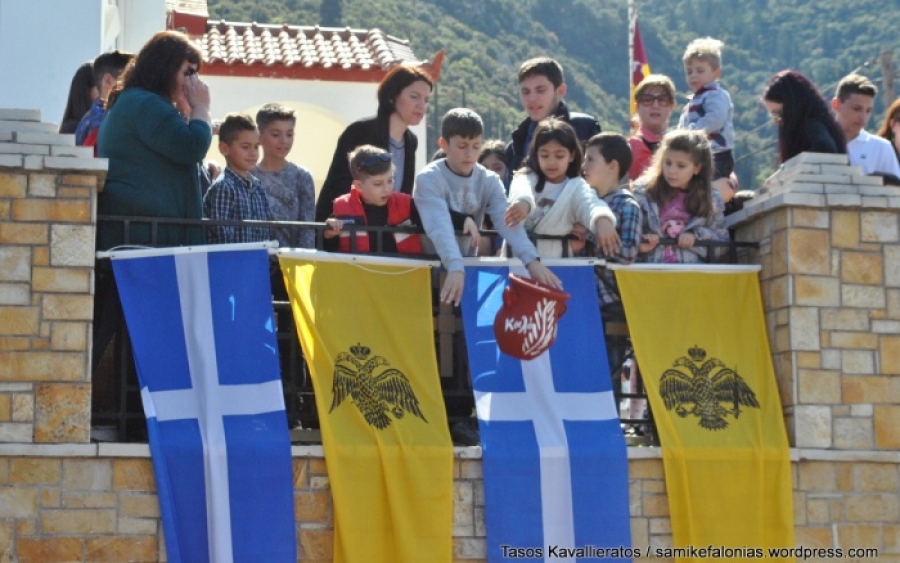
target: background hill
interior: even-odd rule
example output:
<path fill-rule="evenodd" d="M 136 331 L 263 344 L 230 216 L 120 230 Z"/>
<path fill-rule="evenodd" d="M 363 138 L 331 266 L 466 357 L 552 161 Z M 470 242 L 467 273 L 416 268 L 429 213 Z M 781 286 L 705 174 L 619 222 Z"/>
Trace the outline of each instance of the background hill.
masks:
<path fill-rule="evenodd" d="M 418 57 L 429 58 L 442 47 L 448 51 L 443 73 L 429 113 L 430 128 L 449 107 L 468 106 L 482 114 L 486 124 L 486 136 L 507 139 L 514 125 L 523 118 L 516 90 L 515 74 L 521 61 L 543 53 L 557 58 L 564 66 L 568 87 L 567 102 L 572 107 L 598 116 L 605 131 L 628 132 L 628 49 L 626 1 L 570 0 L 220 0 L 208 0 L 211 20 L 380 28 L 387 33 L 409 40 Z M 711 35 L 725 41 L 722 83 L 730 90 L 735 104 L 737 170 L 744 187 L 754 187 L 771 172 L 775 161 L 774 128 L 757 98 L 765 82 L 774 72 L 788 67 L 802 70 L 831 98 L 836 81 L 855 69 L 881 84 L 881 52 L 896 49 L 895 61 L 900 60 L 900 0 L 817 0 L 666 0 L 639 3 L 640 26 L 652 71 L 668 74 L 686 96 L 681 59 L 684 46 L 695 37 Z M 883 98 L 879 95 L 870 129 L 879 126 L 884 114 Z M 431 132 L 429 149 L 433 151 L 436 135 Z"/>

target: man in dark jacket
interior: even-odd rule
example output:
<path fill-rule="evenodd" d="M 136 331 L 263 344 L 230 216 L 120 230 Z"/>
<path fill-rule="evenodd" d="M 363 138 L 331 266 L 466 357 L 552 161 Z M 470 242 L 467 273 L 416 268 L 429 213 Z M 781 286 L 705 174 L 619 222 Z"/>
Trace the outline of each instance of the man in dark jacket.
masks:
<path fill-rule="evenodd" d="M 507 185 L 527 154 L 533 132 L 538 122 L 549 117 L 555 117 L 567 122 L 574 128 L 579 139 L 584 143 L 591 137 L 601 132 L 600 124 L 596 118 L 586 114 L 569 111 L 562 99 L 567 90 L 561 65 L 554 59 L 547 57 L 539 57 L 525 61 L 521 66 L 518 74 L 519 92 L 523 107 L 528 116 L 512 134 L 512 140 L 506 148 L 508 168 Z"/>

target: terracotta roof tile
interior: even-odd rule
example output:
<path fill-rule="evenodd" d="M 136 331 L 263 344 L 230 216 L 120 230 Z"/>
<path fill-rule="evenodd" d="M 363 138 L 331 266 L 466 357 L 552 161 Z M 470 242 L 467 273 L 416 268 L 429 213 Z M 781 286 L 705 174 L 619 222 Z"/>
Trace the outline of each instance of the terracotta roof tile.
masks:
<path fill-rule="evenodd" d="M 300 66 L 304 67 L 337 68 L 348 70 L 370 70 L 383 71 L 395 63 L 403 61 L 417 62 L 408 42 L 386 34 L 378 29 L 325 28 L 305 26 L 250 24 L 220 21 L 208 23 L 205 34 L 193 38 L 201 50 L 206 63 L 222 63 L 229 65 Z"/>

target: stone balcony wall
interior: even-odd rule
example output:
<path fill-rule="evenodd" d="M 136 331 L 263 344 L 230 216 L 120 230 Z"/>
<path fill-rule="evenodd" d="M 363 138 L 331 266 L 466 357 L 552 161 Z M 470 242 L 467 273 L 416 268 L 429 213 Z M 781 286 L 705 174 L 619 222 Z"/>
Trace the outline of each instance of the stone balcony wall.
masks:
<path fill-rule="evenodd" d="M 879 549 L 878 562 L 900 561 L 900 315 L 900 189 L 886 186 L 847 165 L 844 157 L 805 154 L 787 163 L 744 210 L 730 218 L 738 239 L 762 243 L 746 260 L 762 264 L 761 281 L 770 342 L 791 442 L 796 542 L 805 547 L 869 547 Z M 107 164 L 40 119 L 34 110 L 0 110 L 0 562 L 117 561 L 166 561 L 152 470 L 147 445 L 90 444 L 90 343 L 96 191 L 102 184 Z M 319 563 L 332 561 L 333 513 L 327 469 L 320 447 L 294 447 L 294 500 L 301 560 Z M 629 448 L 629 488 L 632 536 L 634 546 L 670 547 L 672 540 L 663 468 L 659 448 Z M 454 466 L 454 562 L 479 562 L 485 559 L 484 499 L 479 448 L 457 448 Z"/>
<path fill-rule="evenodd" d="M 42 123 L 36 110 L 0 110 L 0 442 L 87 442 L 89 438 L 91 391 L 89 373 L 90 328 L 92 319 L 96 192 L 106 170 L 106 160 L 94 158 L 91 148 L 75 147 L 73 135 L 58 135 L 54 124 Z"/>
<path fill-rule="evenodd" d="M 149 563 L 167 561 L 149 449 L 146 445 L 105 444 L 0 445 L 0 563 L 115 562 Z M 852 559 L 881 563 L 900 562 L 900 452 L 849 452 L 795 449 L 791 452 L 796 544 L 810 548 L 877 548 L 878 558 Z M 307 563 L 330 563 L 333 559 L 334 513 L 326 464 L 321 446 L 294 446 L 294 501 L 299 559 Z M 657 448 L 629 448 L 629 486 L 632 544 L 643 549 L 672 547 L 672 538 L 661 451 Z M 486 559 L 483 483 L 479 448 L 456 448 L 454 472 L 453 563 L 484 563 Z M 635 562 L 673 562 L 666 558 L 641 558 Z"/>
<path fill-rule="evenodd" d="M 770 342 L 791 444 L 796 447 L 862 451 L 871 450 L 896 450 L 900 445 L 900 206 L 900 187 L 882 185 L 881 178 L 864 176 L 858 168 L 847 165 L 846 156 L 804 153 L 786 163 L 767 183 L 757 198 L 730 219 L 738 240 L 760 242 L 760 248 L 749 260 L 761 264 L 761 284 Z"/>

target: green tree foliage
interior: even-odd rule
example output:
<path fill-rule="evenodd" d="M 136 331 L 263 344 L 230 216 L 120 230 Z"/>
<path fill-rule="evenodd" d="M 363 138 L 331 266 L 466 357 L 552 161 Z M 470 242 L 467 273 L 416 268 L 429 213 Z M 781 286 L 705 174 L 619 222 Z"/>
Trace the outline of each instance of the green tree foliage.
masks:
<path fill-rule="evenodd" d="M 626 1 L 606 2 L 591 0 L 264 0 L 208 0 L 211 19 L 383 29 L 388 34 L 409 40 L 415 53 L 425 60 L 444 47 L 448 54 L 428 121 L 431 129 L 445 111 L 464 102 L 484 117 L 488 136 L 505 138 L 523 117 L 514 80 L 519 63 L 532 56 L 551 55 L 565 66 L 569 106 L 598 116 L 605 131 L 627 132 L 629 91 L 627 14 Z M 652 71 L 671 75 L 681 93 L 679 105 L 687 99 L 681 56 L 689 40 L 708 35 L 724 40 L 722 84 L 730 90 L 735 106 L 737 171 L 744 187 L 756 187 L 772 170 L 775 159 L 775 129 L 758 100 L 766 80 L 777 71 L 789 67 L 805 72 L 829 98 L 838 79 L 855 69 L 880 83 L 881 69 L 877 57 L 885 49 L 895 49 L 895 60 L 900 59 L 900 42 L 895 31 L 900 0 L 818 0 L 667 0 L 663 2 L 638 2 L 641 31 Z M 885 107 L 878 102 L 871 129 L 881 122 Z M 336 6 L 341 8 L 337 22 L 327 19 Z M 437 132 L 429 133 L 429 153 L 433 150 Z"/>
<path fill-rule="evenodd" d="M 341 25 L 343 8 L 343 0 L 321 0 L 319 21 L 322 26 L 337 27 Z"/>

